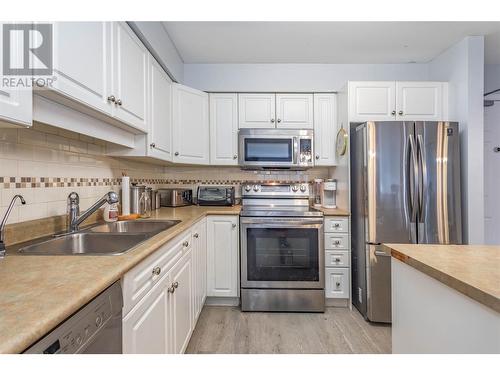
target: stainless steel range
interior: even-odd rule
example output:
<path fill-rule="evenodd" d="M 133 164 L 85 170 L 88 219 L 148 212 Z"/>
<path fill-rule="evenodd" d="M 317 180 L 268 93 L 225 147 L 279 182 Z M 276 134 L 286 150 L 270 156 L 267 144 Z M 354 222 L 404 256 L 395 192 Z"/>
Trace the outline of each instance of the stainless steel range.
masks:
<path fill-rule="evenodd" d="M 243 311 L 301 311 L 320 312 L 324 311 L 324 267 L 323 240 L 323 213 L 309 206 L 309 184 L 258 184 L 242 186 L 242 210 L 240 215 L 241 241 L 241 302 Z"/>

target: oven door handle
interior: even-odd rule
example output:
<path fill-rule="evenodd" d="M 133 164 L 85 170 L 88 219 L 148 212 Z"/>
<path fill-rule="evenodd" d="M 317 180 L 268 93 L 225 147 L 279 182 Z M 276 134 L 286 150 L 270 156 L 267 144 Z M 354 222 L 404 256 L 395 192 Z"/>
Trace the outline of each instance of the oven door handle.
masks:
<path fill-rule="evenodd" d="M 298 227 L 308 225 L 323 225 L 323 218 L 277 218 L 240 218 L 241 224 L 251 224 L 264 225 L 267 227 L 292 226 L 296 226 Z"/>

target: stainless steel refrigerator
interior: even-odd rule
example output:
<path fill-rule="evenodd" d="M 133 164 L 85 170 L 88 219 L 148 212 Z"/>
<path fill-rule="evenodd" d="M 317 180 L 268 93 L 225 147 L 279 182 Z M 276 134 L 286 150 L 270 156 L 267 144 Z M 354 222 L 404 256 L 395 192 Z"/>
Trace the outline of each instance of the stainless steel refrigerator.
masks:
<path fill-rule="evenodd" d="M 388 122 L 351 123 L 350 135 L 351 151 L 352 262 L 352 293 L 353 303 L 366 319 L 376 322 L 391 322 L 391 257 L 382 248 L 381 243 L 417 243 L 460 244 L 462 240 L 461 225 L 460 160 L 459 130 L 458 123 L 448 122 Z"/>

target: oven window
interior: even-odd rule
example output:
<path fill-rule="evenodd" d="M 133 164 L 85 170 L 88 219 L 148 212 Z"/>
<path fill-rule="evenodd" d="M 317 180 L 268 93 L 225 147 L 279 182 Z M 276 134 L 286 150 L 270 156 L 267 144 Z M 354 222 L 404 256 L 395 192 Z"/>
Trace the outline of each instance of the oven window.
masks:
<path fill-rule="evenodd" d="M 319 281 L 319 264 L 318 233 L 317 229 L 293 228 L 247 228 L 247 275 L 248 281 Z"/>
<path fill-rule="evenodd" d="M 245 144 L 245 161 L 258 161 L 281 162 L 293 162 L 293 140 L 289 138 L 282 139 L 256 138 L 247 138 L 244 140 Z"/>

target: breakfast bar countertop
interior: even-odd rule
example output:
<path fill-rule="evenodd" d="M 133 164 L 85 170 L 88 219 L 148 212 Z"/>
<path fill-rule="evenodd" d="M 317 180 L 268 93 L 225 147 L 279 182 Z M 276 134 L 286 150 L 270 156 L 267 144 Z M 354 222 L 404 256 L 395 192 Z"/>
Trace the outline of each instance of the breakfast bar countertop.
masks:
<path fill-rule="evenodd" d="M 208 215 L 239 215 L 240 206 L 228 207 L 210 207 L 188 206 L 177 208 L 164 208 L 154 211 L 150 219 L 161 220 L 182 220 L 179 224 L 156 235 L 124 254 L 105 256 L 76 255 L 64 256 L 23 256 L 7 252 L 7 256 L 0 261 L 0 353 L 20 353 L 37 341 L 120 278 L 129 270 L 170 240 L 189 228 L 196 222 Z"/>
<path fill-rule="evenodd" d="M 406 264 L 456 290 L 482 304 L 500 313 L 500 246 L 472 245 L 444 245 L 422 244 L 383 244 L 390 249 L 392 257 Z"/>

